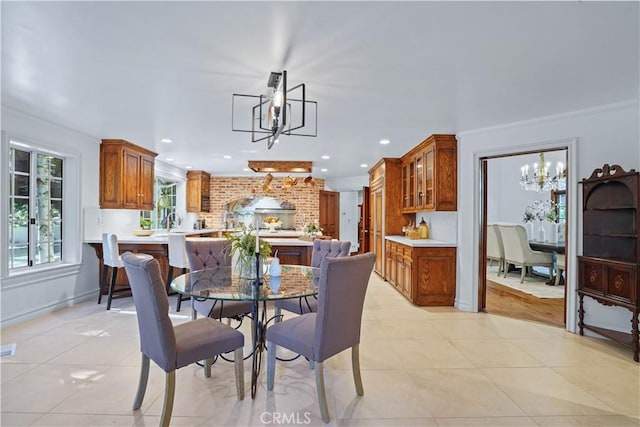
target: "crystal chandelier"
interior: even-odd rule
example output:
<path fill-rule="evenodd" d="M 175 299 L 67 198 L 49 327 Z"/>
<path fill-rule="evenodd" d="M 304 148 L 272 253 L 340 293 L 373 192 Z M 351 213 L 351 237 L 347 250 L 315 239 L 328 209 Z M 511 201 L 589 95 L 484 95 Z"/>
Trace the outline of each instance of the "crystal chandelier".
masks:
<path fill-rule="evenodd" d="M 562 190 L 566 190 L 566 170 L 562 162 L 557 162 L 556 167 L 555 176 L 551 177 L 550 170 L 551 162 L 545 162 L 544 153 L 540 153 L 540 163 L 534 163 L 531 172 L 528 164 L 521 167 L 521 177 L 520 184 L 523 189 L 529 191 L 545 192 L 549 191 Z"/>

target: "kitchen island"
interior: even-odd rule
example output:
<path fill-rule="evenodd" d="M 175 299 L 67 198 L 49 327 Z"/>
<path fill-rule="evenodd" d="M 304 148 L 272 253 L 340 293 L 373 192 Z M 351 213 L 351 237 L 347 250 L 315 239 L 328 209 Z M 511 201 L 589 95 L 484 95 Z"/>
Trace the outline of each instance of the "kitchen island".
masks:
<path fill-rule="evenodd" d="M 259 236 L 271 244 L 273 252 L 280 258 L 281 264 L 310 265 L 313 242 L 297 239 L 300 233 L 296 231 L 271 233 L 261 231 Z M 131 252 L 136 253 L 144 253 L 152 255 L 159 263 L 163 279 L 167 277 L 169 269 L 168 250 L 168 233 L 164 230 L 159 230 L 152 235 L 142 237 L 130 235 L 118 235 L 119 253 Z M 204 238 L 225 240 L 225 237 L 218 237 L 231 230 L 207 229 L 201 230 L 177 231 L 186 234 L 187 240 Z M 85 240 L 85 242 L 93 248 L 99 261 L 99 273 L 103 271 L 103 263 L 102 240 Z M 125 270 L 119 269 L 116 279 L 116 289 L 129 286 Z M 103 294 L 108 293 L 108 286 L 102 289 Z M 166 286 L 168 293 L 172 293 L 167 282 Z M 181 274 L 176 268 L 174 275 Z M 99 274 L 97 285 L 99 289 L 100 278 Z"/>
<path fill-rule="evenodd" d="M 454 304 L 456 288 L 456 243 L 430 239 L 409 239 L 403 236 L 390 235 L 385 237 L 385 280 L 395 287 L 399 292 L 416 305 L 423 306 L 448 306 Z"/>

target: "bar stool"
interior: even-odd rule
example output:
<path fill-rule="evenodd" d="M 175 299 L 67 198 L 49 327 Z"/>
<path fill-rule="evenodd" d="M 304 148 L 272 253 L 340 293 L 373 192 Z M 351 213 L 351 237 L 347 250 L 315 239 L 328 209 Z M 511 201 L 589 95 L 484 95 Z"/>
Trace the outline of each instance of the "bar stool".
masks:
<path fill-rule="evenodd" d="M 110 310 L 112 300 L 114 292 L 130 291 L 129 287 L 114 291 L 117 274 L 118 268 L 124 268 L 124 265 L 119 254 L 119 249 L 117 235 L 110 233 L 103 233 L 102 236 L 103 262 L 103 269 L 98 302 L 100 304 L 109 266 L 111 269 L 111 276 L 108 295 L 108 300 L 106 309 Z"/>
<path fill-rule="evenodd" d="M 189 266 L 188 260 L 185 248 L 186 236 L 182 233 L 169 233 L 168 238 L 168 253 L 169 263 L 168 276 L 166 282 L 167 288 L 173 278 L 173 268 L 176 267 L 181 269 L 182 274 L 186 273 Z M 181 302 L 185 300 L 191 299 L 178 293 L 177 298 L 176 312 L 179 312 L 181 308 Z"/>

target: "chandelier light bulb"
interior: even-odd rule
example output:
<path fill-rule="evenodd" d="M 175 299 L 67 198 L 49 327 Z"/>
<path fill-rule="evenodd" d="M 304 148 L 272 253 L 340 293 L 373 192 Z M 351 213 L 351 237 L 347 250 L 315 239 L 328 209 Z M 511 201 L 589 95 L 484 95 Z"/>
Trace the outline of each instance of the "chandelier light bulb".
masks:
<path fill-rule="evenodd" d="M 275 92 L 273 96 L 273 106 L 277 108 L 278 108 L 282 107 L 283 103 L 283 96 L 282 92 L 278 90 L 278 91 Z"/>

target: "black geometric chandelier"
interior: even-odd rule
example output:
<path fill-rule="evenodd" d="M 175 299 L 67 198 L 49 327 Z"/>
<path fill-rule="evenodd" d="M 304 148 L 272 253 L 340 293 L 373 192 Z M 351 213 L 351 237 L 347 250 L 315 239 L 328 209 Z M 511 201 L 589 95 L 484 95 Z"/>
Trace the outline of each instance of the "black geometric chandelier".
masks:
<path fill-rule="evenodd" d="M 267 139 L 268 150 L 277 142 L 280 135 L 291 135 L 317 137 L 317 102 L 306 99 L 306 90 L 304 82 L 291 88 L 287 88 L 287 72 L 283 70 L 282 72 L 271 72 L 266 86 L 271 89 L 271 93 L 267 95 L 256 95 L 232 94 L 232 131 L 251 133 L 253 143 Z"/>

